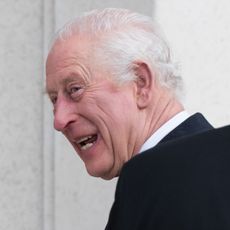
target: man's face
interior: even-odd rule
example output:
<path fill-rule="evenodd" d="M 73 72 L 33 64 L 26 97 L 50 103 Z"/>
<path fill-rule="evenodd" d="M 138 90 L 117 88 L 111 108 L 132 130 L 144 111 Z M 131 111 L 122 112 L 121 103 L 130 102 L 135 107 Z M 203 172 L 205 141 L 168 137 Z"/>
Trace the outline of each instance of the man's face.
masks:
<path fill-rule="evenodd" d="M 130 83 L 120 86 L 111 80 L 109 71 L 102 67 L 98 61 L 91 58 L 89 45 L 84 41 L 78 43 L 74 37 L 66 41 L 56 42 L 47 60 L 47 91 L 50 97 L 54 107 L 54 128 L 62 132 L 71 143 L 78 154 L 84 162 L 88 172 L 91 175 L 109 179 L 117 175 L 124 163 L 131 158 L 137 147 L 136 144 L 138 117 L 137 107 L 135 99 L 135 87 L 134 83 Z"/>

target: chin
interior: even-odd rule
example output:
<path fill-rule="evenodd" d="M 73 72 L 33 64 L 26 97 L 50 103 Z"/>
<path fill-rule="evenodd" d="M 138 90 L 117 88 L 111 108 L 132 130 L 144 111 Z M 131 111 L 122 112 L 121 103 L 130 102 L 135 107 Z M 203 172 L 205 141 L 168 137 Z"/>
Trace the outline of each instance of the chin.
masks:
<path fill-rule="evenodd" d="M 97 166 L 97 168 L 87 167 L 86 165 L 86 167 L 88 174 L 94 177 L 99 177 L 105 180 L 110 180 L 114 178 L 114 176 L 115 178 L 117 174 L 113 172 L 112 172 L 111 168 L 110 170 L 104 168 L 100 168 L 100 170 Z"/>

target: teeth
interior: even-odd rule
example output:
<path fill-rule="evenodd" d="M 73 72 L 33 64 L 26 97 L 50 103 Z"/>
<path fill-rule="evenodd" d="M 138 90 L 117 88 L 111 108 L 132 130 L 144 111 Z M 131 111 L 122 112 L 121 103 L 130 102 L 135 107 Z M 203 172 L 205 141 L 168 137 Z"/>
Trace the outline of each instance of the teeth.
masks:
<path fill-rule="evenodd" d="M 81 150 L 86 150 L 90 148 L 93 144 L 94 143 L 89 143 L 85 144 L 87 145 L 81 146 Z"/>
<path fill-rule="evenodd" d="M 92 147 L 95 142 L 97 138 L 96 135 L 91 135 L 83 137 L 76 141 L 75 142 L 81 150 L 87 150 Z"/>
<path fill-rule="evenodd" d="M 84 137 L 77 141 L 76 143 L 79 144 L 82 142 L 87 140 L 88 139 L 92 138 L 92 136 L 86 136 L 88 137 Z"/>

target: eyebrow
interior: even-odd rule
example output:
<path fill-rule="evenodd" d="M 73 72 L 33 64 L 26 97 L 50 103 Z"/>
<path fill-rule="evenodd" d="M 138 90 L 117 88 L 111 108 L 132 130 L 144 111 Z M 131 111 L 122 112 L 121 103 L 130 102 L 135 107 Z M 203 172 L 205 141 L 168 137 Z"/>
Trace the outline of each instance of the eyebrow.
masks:
<path fill-rule="evenodd" d="M 74 81 L 79 81 L 79 82 L 83 80 L 81 77 L 76 78 L 76 73 L 73 73 L 68 76 L 67 77 L 67 78 L 61 80 L 61 85 L 66 85 Z M 45 89 L 45 93 L 49 95 L 52 94 L 56 94 L 56 90 L 52 89 L 50 89 L 46 87 Z M 70 76 L 74 74 L 75 74 L 75 76 Z"/>
<path fill-rule="evenodd" d="M 62 86 L 63 85 L 67 85 L 67 84 L 72 82 L 75 81 L 79 80 L 75 78 L 77 77 L 69 76 L 68 77 L 62 80 L 61 81 Z"/>

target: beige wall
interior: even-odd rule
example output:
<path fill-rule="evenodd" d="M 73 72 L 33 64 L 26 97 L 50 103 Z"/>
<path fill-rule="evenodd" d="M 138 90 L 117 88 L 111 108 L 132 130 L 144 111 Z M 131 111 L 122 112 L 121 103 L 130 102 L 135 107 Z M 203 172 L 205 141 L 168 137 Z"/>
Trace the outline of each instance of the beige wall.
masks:
<path fill-rule="evenodd" d="M 38 230 L 42 229 L 42 143 L 42 75 L 43 61 L 42 57 L 43 53 L 42 46 L 42 1 L 32 1 L 28 0 L 18 1 L 8 0 L 6 1 L 0 1 L 0 216 L 0 229 L 5 230 L 22 230 L 29 229 Z"/>
<path fill-rule="evenodd" d="M 185 89 L 186 93 L 185 104 L 188 111 L 192 113 L 200 110 L 216 128 L 230 123 L 230 66 L 229 62 L 230 58 L 230 16 L 229 12 L 230 2 L 227 0 L 195 0 L 191 1 L 187 0 L 157 0 L 155 6 L 155 17 L 163 27 L 172 47 L 181 67 L 182 75 L 185 82 Z"/>
<path fill-rule="evenodd" d="M 20 1 L 8 0 L 0 2 L 0 107 L 1 111 L 0 124 L 0 229 L 7 230 L 37 230 L 77 230 L 103 229 L 106 222 L 113 199 L 116 179 L 108 182 L 88 176 L 83 165 L 70 146 L 62 136 L 54 131 L 52 127 L 52 110 L 47 98 L 43 93 L 44 77 L 44 62 L 48 48 L 48 44 L 53 33 L 58 28 L 68 19 L 81 12 L 95 8 L 114 7 L 126 7 L 153 16 L 162 26 L 173 48 L 176 59 L 180 62 L 187 92 L 185 104 L 189 112 L 202 111 L 216 127 L 230 123 L 230 104 L 229 96 L 230 80 L 228 76 L 230 72 L 230 66 L 228 62 L 230 58 L 229 46 L 230 34 L 228 9 L 230 5 L 227 0 L 222 0 L 220 5 L 219 0 L 156 0 L 128 1 L 120 0 L 99 0 L 95 1 L 85 0 L 80 1 L 68 0 L 38 0 L 34 1 L 26 0 Z"/>

